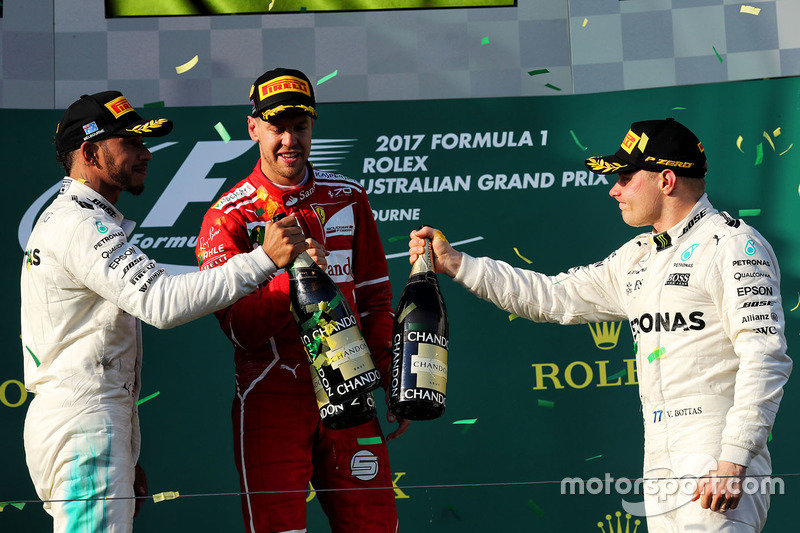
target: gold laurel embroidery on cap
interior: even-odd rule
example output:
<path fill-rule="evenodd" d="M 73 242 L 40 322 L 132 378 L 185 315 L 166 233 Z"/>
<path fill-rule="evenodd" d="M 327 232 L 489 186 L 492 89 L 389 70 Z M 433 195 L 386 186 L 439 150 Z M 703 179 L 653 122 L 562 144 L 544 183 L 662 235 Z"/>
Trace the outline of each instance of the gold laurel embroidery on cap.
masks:
<path fill-rule="evenodd" d="M 626 166 L 618 163 L 611 163 L 604 160 L 593 157 L 587 160 L 587 164 L 591 169 L 592 171 L 600 173 L 613 173 Z"/>
<path fill-rule="evenodd" d="M 146 123 L 135 126 L 132 128 L 127 128 L 126 131 L 134 132 L 140 134 L 147 133 L 151 133 L 152 129 L 156 129 L 160 128 L 163 124 L 167 122 L 167 119 L 159 119 L 157 120 L 151 120 Z"/>
<path fill-rule="evenodd" d="M 296 105 L 285 105 L 277 106 L 262 113 L 262 118 L 265 120 L 288 109 L 296 108 L 311 114 L 315 118 L 317 115 L 315 109 L 312 107 L 300 104 Z"/>

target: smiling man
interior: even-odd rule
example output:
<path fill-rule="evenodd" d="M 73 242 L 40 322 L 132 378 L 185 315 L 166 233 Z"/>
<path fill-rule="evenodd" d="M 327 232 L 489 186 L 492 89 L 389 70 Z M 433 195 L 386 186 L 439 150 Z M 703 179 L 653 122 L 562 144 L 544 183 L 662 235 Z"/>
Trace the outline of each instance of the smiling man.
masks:
<path fill-rule="evenodd" d="M 618 203 L 624 221 L 631 226 L 654 228 L 629 241 L 604 260 L 551 277 L 487 258 L 474 258 L 454 250 L 437 230 L 427 227 L 411 233 L 410 262 L 423 252 L 421 239 L 432 238 L 436 269 L 502 309 L 537 322 L 577 323 L 629 320 L 633 335 L 645 432 L 644 476 L 651 484 L 644 497 L 649 533 L 688 531 L 752 533 L 763 529 L 769 505 L 770 456 L 766 445 L 792 365 L 786 351 L 778 262 L 770 245 L 754 228 L 712 207 L 704 191 L 707 162 L 703 146 L 690 130 L 673 119 L 634 122 L 615 155 L 588 158 L 585 165 L 595 173 L 620 175 L 610 194 Z M 670 492 L 680 477 L 700 477 L 695 490 Z"/>
<path fill-rule="evenodd" d="M 235 455 L 240 477 L 245 530 L 251 533 L 306 532 L 306 491 L 312 481 L 318 497 L 334 533 L 361 531 L 391 533 L 398 529 L 393 490 L 376 490 L 393 486 L 386 444 L 359 445 L 358 440 L 383 435 L 377 418 L 353 428 L 332 430 L 321 423 L 308 361 L 290 310 L 289 275 L 283 271 L 258 290 L 215 315 L 234 348 L 236 388 L 232 411 Z M 258 245 L 262 230 L 271 226 L 275 214 L 295 215 L 306 236 L 323 245 L 330 255 L 317 261 L 339 286 L 360 323 L 361 329 L 386 386 L 390 377 L 387 348 L 391 345 L 392 313 L 388 267 L 366 193 L 359 183 L 339 174 L 315 170 L 309 162 L 313 125 L 317 115 L 313 86 L 305 74 L 297 70 L 280 68 L 265 73 L 253 83 L 250 94 L 252 111 L 247 120 L 249 136 L 258 144 L 259 158 L 251 174 L 221 196 L 205 215 L 200 235 L 214 237 L 198 241 L 197 254 L 201 270 L 216 269 Z M 400 425 L 386 440 L 399 436 L 409 423 L 400 419 Z"/>
<path fill-rule="evenodd" d="M 21 274 L 21 336 L 23 347 L 25 387 L 36 395 L 28 409 L 24 432 L 26 459 L 34 486 L 48 513 L 54 517 L 54 532 L 130 533 L 134 516 L 147 492 L 143 471 L 138 465 L 140 442 L 137 407 L 142 359 L 141 320 L 160 328 L 173 327 L 224 307 L 253 290 L 279 268 L 283 268 L 308 246 L 292 217 L 266 228 L 262 246 L 214 271 L 171 276 L 127 239 L 135 224 L 114 207 L 121 192 L 142 193 L 151 156 L 142 139 L 168 134 L 173 124 L 167 119 L 143 120 L 119 91 L 107 91 L 81 97 L 66 110 L 55 133 L 57 159 L 67 171 L 59 194 L 38 218 L 25 249 Z"/>

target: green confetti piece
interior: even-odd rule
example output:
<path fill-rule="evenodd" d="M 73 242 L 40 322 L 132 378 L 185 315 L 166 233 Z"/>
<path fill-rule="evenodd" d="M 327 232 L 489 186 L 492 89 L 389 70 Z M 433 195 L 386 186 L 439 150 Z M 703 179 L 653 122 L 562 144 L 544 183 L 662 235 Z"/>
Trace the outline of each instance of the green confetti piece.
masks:
<path fill-rule="evenodd" d="M 303 6 L 299 8 L 301 13 L 306 13 L 307 11 L 307 7 Z"/>
<path fill-rule="evenodd" d="M 749 216 L 757 216 L 761 214 L 761 209 L 740 209 L 738 213 L 739 218 L 740 217 Z"/>
<path fill-rule="evenodd" d="M 382 438 L 380 437 L 370 437 L 368 438 L 358 438 L 357 440 L 359 445 L 363 445 L 380 444 L 382 443 Z"/>
<path fill-rule="evenodd" d="M 530 71 L 528 71 L 529 76 L 534 76 L 540 74 L 549 73 L 549 70 L 546 68 L 541 68 L 543 69 L 538 69 Z"/>
<path fill-rule="evenodd" d="M 531 499 L 530 498 L 527 502 L 528 507 L 532 509 L 537 515 L 542 516 L 544 515 L 544 511 Z"/>
<path fill-rule="evenodd" d="M 24 502 L 3 502 L 1 503 L 0 504 L 0 512 L 2 512 L 5 507 L 10 505 L 11 506 L 17 508 L 18 510 L 22 510 L 24 508 L 25 504 Z"/>
<path fill-rule="evenodd" d="M 490 43 L 489 37 L 484 37 L 481 42 L 481 45 L 487 44 L 491 44 Z"/>
<path fill-rule="evenodd" d="M 224 126 L 221 122 L 218 122 L 214 127 L 215 129 L 218 133 L 225 143 L 227 143 L 231 140 L 231 136 L 230 135 L 227 131 Z"/>
<path fill-rule="evenodd" d="M 137 406 L 142 404 L 154 398 L 160 394 L 160 391 L 158 391 L 137 401 Z"/>
<path fill-rule="evenodd" d="M 771 431 L 768 437 L 768 442 L 771 442 L 773 438 L 772 432 Z"/>
<path fill-rule="evenodd" d="M 395 242 L 399 240 L 406 239 L 410 238 L 409 237 L 408 235 L 401 235 L 399 236 L 394 236 L 389 238 L 388 241 L 389 242 Z"/>
<path fill-rule="evenodd" d="M 34 361 L 36 366 L 38 367 L 40 366 L 40 362 L 33 352 L 30 349 L 27 345 L 25 347 L 28 352 L 32 357 Z"/>
<path fill-rule="evenodd" d="M 143 104 L 143 107 L 147 108 L 148 107 L 165 107 L 165 102 L 163 101 L 156 101 L 152 102 Z"/>
<path fill-rule="evenodd" d="M 459 424 L 463 424 L 470 425 L 474 424 L 477 420 L 477 418 L 473 418 L 475 419 L 466 419 L 458 420 L 453 422 L 454 425 Z"/>
<path fill-rule="evenodd" d="M 602 454 L 587 458 L 586 457 L 585 461 L 589 461 L 603 457 L 603 454 Z"/>
<path fill-rule="evenodd" d="M 549 83 L 545 84 L 545 86 L 549 88 L 554 90 L 561 91 L 562 89 Z"/>
<path fill-rule="evenodd" d="M 723 59 L 718 52 L 714 46 L 712 46 L 712 48 L 718 59 L 720 63 L 723 63 Z"/>
<path fill-rule="evenodd" d="M 664 356 L 665 352 L 665 347 L 660 347 L 652 352 L 648 357 L 648 362 L 651 363 L 655 360 L 660 358 Z"/>
<path fill-rule="evenodd" d="M 454 506 L 450 505 L 448 505 L 448 509 L 447 510 L 453 513 L 457 519 L 461 520 L 462 518 L 458 511 Z"/>
<path fill-rule="evenodd" d="M 676 106 L 677 107 L 673 107 L 672 110 L 685 110 L 688 108 L 684 107 Z"/>
<path fill-rule="evenodd" d="M 344 301 L 343 296 L 341 293 L 337 293 L 336 295 L 327 305 L 326 311 L 332 310 L 334 309 Z"/>
<path fill-rule="evenodd" d="M 570 133 L 575 143 L 581 150 L 585 151 L 589 149 L 581 144 L 573 130 L 570 130 Z"/>
<path fill-rule="evenodd" d="M 519 318 L 519 316 L 515 314 L 511 314 L 508 316 L 508 320 L 511 321 L 515 320 L 513 319 Z"/>
<path fill-rule="evenodd" d="M 338 69 L 326 76 L 317 81 L 316 85 L 319 85 L 325 82 L 334 77 L 338 74 Z"/>
<path fill-rule="evenodd" d="M 553 408 L 554 406 L 554 402 L 540 399 L 537 400 L 538 406 L 543 407 Z"/>
<path fill-rule="evenodd" d="M 756 159 L 754 165 L 755 166 L 756 166 L 760 165 L 763 161 L 763 143 L 759 143 L 756 148 Z"/>
<path fill-rule="evenodd" d="M 612 381 L 622 377 L 626 375 L 627 371 L 624 369 L 619 372 L 616 373 L 611 376 L 608 377 L 608 381 Z"/>
<path fill-rule="evenodd" d="M 255 212 L 256 215 L 260 217 L 261 217 L 265 214 L 265 210 L 261 207 L 259 207 Z"/>

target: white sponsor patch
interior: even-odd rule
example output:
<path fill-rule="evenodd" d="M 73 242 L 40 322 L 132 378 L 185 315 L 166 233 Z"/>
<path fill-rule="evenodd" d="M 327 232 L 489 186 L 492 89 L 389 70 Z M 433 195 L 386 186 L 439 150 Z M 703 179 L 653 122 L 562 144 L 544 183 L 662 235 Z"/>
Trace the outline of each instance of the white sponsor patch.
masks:
<path fill-rule="evenodd" d="M 344 235 L 345 236 L 350 236 L 354 235 L 355 225 L 353 208 L 352 204 L 338 211 L 325 222 L 325 236 L 327 237 Z"/>
<path fill-rule="evenodd" d="M 237 200 L 249 196 L 255 192 L 254 186 L 249 183 L 244 183 L 242 186 L 221 197 L 211 208 L 220 209 L 224 206 Z"/>
<path fill-rule="evenodd" d="M 328 265 L 326 269 L 327 273 L 335 283 L 345 283 L 353 281 L 352 264 L 352 250 L 341 250 L 332 252 L 327 258 Z"/>

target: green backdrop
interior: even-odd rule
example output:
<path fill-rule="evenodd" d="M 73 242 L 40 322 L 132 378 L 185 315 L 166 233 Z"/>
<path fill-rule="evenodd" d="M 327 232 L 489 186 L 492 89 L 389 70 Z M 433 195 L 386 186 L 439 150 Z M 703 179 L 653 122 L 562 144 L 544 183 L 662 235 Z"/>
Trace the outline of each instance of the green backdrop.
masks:
<path fill-rule="evenodd" d="M 490 256 L 552 274 L 601 259 L 637 232 L 623 223 L 608 193 L 611 183 L 585 171 L 584 157 L 615 152 L 632 121 L 674 116 L 699 134 L 710 160 L 708 193 L 715 206 L 737 216 L 740 209 L 761 209 L 761 215 L 747 219 L 772 242 L 783 268 L 782 286 L 790 354 L 798 336 L 800 237 L 797 230 L 800 139 L 800 79 L 784 79 L 577 96 L 332 104 L 320 105 L 312 157 L 319 167 L 336 169 L 367 184 L 377 216 L 397 302 L 408 274 L 407 234 L 421 223 L 437 226 L 466 253 Z M 469 295 L 449 279 L 440 280 L 450 316 L 450 369 L 447 411 L 439 420 L 413 423 L 406 435 L 389 445 L 402 531 L 456 532 L 507 529 L 547 531 L 599 531 L 620 533 L 614 513 L 623 512 L 622 499 L 641 501 L 631 494 L 561 495 L 561 478 L 640 477 L 643 440 L 630 333 L 627 323 L 603 324 L 611 339 L 585 326 L 538 325 L 509 315 Z M 234 389 L 232 351 L 212 316 L 170 331 L 146 327 L 142 396 L 161 393 L 140 406 L 143 441 L 141 462 L 147 471 L 150 492 L 180 491 L 180 499 L 146 503 L 135 523 L 138 531 L 240 531 L 239 485 L 232 457 L 230 404 Z M 190 243 L 210 202 L 250 171 L 258 156 L 244 128 L 248 106 L 139 110 L 148 117 L 169 116 L 177 124 L 171 136 L 148 143 L 156 151 L 145 193 L 139 198 L 124 196 L 118 205 L 127 216 L 140 222 L 132 237 L 155 258 L 177 271 L 197 267 Z M 8 221 L 1 237 L 12 259 L 1 265 L 9 286 L 7 313 L 0 330 L 6 346 L 0 367 L 0 502 L 36 499 L 24 463 L 22 428 L 29 397 L 21 393 L 22 359 L 19 337 L 19 271 L 26 232 L 62 175 L 53 158 L 52 137 L 59 111 L 1 110 L 6 133 L 0 152 L 4 166 Z M 799 473 L 794 418 L 800 400 L 790 380 L 770 445 L 776 475 Z M 39 504 L 29 503 L 21 510 L 7 506 L 0 516 L 1 531 L 46 531 L 49 519 Z M 791 528 L 800 480 L 784 476 L 785 495 L 774 495 L 767 532 Z M 325 519 L 311 493 L 309 530 L 327 531 Z M 222 123 L 233 139 L 226 144 L 213 126 Z M 453 423 L 477 418 L 472 425 Z"/>

